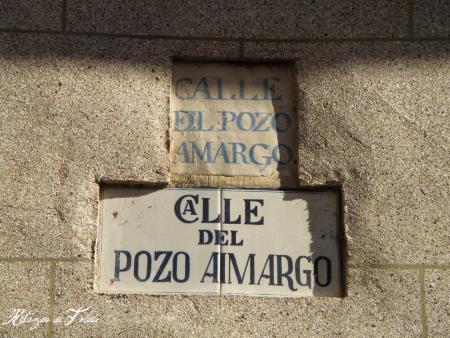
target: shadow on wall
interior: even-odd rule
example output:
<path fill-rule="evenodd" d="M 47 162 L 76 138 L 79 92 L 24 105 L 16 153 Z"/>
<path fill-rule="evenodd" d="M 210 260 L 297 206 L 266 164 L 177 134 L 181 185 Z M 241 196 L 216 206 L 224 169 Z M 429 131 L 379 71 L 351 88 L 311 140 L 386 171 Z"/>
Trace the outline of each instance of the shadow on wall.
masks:
<path fill-rule="evenodd" d="M 143 63 L 147 65 L 170 64 L 173 58 L 186 58 L 190 60 L 201 60 L 266 61 L 294 61 L 298 64 L 303 65 L 312 64 L 315 71 L 317 66 L 324 70 L 332 69 L 341 64 L 355 66 L 373 63 L 395 63 L 400 60 L 414 60 L 420 62 L 425 62 L 437 59 L 448 60 L 450 51 L 448 44 L 444 41 L 390 41 L 382 42 L 365 41 L 319 42 L 293 43 L 275 42 L 271 43 L 261 42 L 248 42 L 244 58 L 236 56 L 238 47 L 235 42 L 216 40 L 208 41 L 182 38 L 178 39 L 174 38 L 167 40 L 160 38 L 134 38 L 81 34 L 73 35 L 21 33 L 14 33 L 2 32 L 0 36 L 0 57 L 5 58 L 13 57 L 18 58 L 41 58 L 50 57 L 63 60 L 88 59 L 107 62 L 111 61 L 136 64 Z M 300 84 L 303 71 L 302 67 L 297 67 L 298 75 L 293 68 L 293 76 L 299 76 Z M 299 103 L 303 102 L 299 96 Z"/>
<path fill-rule="evenodd" d="M 340 189 L 336 188 L 312 188 L 304 190 L 303 188 L 299 193 L 286 192 L 283 197 L 283 201 L 289 201 L 304 200 L 306 207 L 304 213 L 308 215 L 307 222 L 311 240 L 309 247 L 309 263 L 302 266 L 300 277 L 304 283 L 308 278 L 311 282 L 313 296 L 346 296 L 346 245 L 341 214 L 341 198 Z M 336 291 L 338 288 L 340 292 Z"/>

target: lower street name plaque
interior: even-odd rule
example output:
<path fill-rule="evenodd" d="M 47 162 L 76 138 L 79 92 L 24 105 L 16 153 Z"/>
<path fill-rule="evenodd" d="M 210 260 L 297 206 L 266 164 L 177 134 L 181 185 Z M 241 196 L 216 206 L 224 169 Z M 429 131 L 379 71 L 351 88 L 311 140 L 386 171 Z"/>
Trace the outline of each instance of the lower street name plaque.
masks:
<path fill-rule="evenodd" d="M 111 293 L 188 294 L 272 296 L 300 297 L 305 296 L 342 296 L 338 194 L 333 191 L 291 191 L 269 190 L 168 188 L 105 187 L 102 191 L 97 249 L 95 287 L 98 292 Z"/>

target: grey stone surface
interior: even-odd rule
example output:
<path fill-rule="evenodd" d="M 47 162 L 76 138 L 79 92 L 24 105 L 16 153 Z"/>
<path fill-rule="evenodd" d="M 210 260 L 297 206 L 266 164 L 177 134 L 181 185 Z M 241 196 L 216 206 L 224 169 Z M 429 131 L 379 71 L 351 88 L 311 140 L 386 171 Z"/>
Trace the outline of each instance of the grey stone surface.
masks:
<path fill-rule="evenodd" d="M 450 296 L 449 292 L 450 288 L 450 270 L 443 271 L 435 270 L 425 271 L 425 286 L 428 322 L 428 332 L 431 337 L 450 337 Z"/>
<path fill-rule="evenodd" d="M 450 2 L 446 0 L 435 0 L 431 1 L 427 0 L 415 0 L 415 31 L 417 36 L 422 37 L 450 37 Z"/>
<path fill-rule="evenodd" d="M 420 264 L 446 264 L 450 262 L 448 222 L 450 218 L 449 141 L 450 74 L 449 11 L 448 1 L 413 1 L 299 0 L 234 2 L 206 1 L 71 1 L 67 1 L 67 28 L 76 34 L 0 34 L 0 324 L 12 308 L 23 308 L 45 318 L 49 309 L 49 263 L 17 261 L 21 257 L 91 257 L 96 234 L 99 180 L 165 183 L 169 180 L 168 132 L 169 112 L 169 91 L 173 58 L 226 59 L 239 56 L 239 44 L 225 39 L 318 39 L 321 43 L 243 43 L 247 58 L 296 60 L 299 106 L 299 182 L 306 186 L 338 184 L 343 186 L 350 269 L 347 278 L 347 297 L 301 299 L 281 298 L 106 295 L 93 293 L 93 263 L 56 263 L 55 316 L 71 308 L 91 305 L 100 318 L 98 324 L 55 325 L 55 336 L 326 336 L 387 337 L 423 335 L 421 318 L 426 318 L 429 336 L 449 337 L 449 270 L 425 269 L 425 291 L 426 314 L 421 312 Z M 0 0 L 0 30 L 62 30 L 63 0 L 44 1 Z M 444 37 L 440 42 L 381 42 L 373 38 L 400 38 L 408 36 L 408 5 L 414 3 L 414 30 L 417 37 Z M 29 326 L 0 325 L 0 337 L 46 336 L 45 324 L 30 332 Z M 168 39 L 90 37 L 79 32 L 172 36 Z M 322 41 L 350 38 L 373 41 L 349 43 L 326 43 Z M 220 40 L 175 40 L 179 37 L 216 37 Z M 407 269 L 388 267 L 399 263 L 415 264 Z M 380 263 L 379 270 L 369 267 Z"/>
<path fill-rule="evenodd" d="M 345 298 L 313 298 L 309 299 L 234 297 L 223 297 L 149 296 L 125 295 L 115 296 L 95 294 L 92 289 L 93 270 L 90 263 L 61 263 L 57 265 L 55 313 L 59 313 L 70 307 L 80 306 L 91 307 L 99 316 L 99 323 L 90 325 L 80 324 L 64 327 L 55 327 L 56 336 L 77 337 L 81 335 L 106 336 L 243 336 L 348 336 L 369 337 L 392 336 L 418 336 L 421 331 L 419 296 L 418 273 L 414 271 L 388 270 L 368 270 L 351 269 L 349 277 L 349 295 Z"/>
<path fill-rule="evenodd" d="M 25 310 L 23 320 L 29 311 L 32 313 L 26 318 L 32 319 L 41 318 L 48 318 L 49 282 L 49 264 L 32 262 L 28 263 L 12 262 L 0 262 L 0 337 L 42 337 L 46 335 L 48 331 L 47 324 L 42 324 L 29 323 L 19 324 L 21 320 L 14 321 L 15 325 L 8 323 L 11 318 L 10 316 L 13 309 L 21 309 Z M 35 325 L 36 329 L 32 329 Z"/>
<path fill-rule="evenodd" d="M 62 8 L 63 0 L 2 0 L 0 3 L 0 29 L 16 29 L 39 30 L 62 30 Z"/>
<path fill-rule="evenodd" d="M 301 184 L 309 185 L 335 183 L 344 185 L 345 219 L 349 243 L 350 264 L 397 263 L 446 263 L 450 262 L 448 222 L 450 217 L 449 200 L 449 128 L 448 121 L 450 102 L 448 93 L 450 73 L 449 44 L 433 43 L 394 43 L 304 44 L 259 44 L 249 43 L 244 46 L 249 58 L 291 58 L 297 60 L 299 95 L 299 172 Z"/>
<path fill-rule="evenodd" d="M 147 34 L 185 36 L 264 38 L 307 38 L 382 37 L 401 37 L 407 34 L 407 2 L 379 0 L 362 2 L 354 0 L 348 0 L 331 2 L 327 0 L 310 1 L 285 0 L 273 2 L 260 0 L 227 2 L 210 0 L 206 1 L 181 1 L 177 0 L 167 1 L 135 1 L 131 4 L 123 0 L 101 1 L 91 0 L 87 1 L 68 1 L 68 29 L 76 31 L 91 31 L 109 33 Z"/>
<path fill-rule="evenodd" d="M 191 56 L 232 57 L 238 55 L 237 43 L 113 39 L 1 34 L 0 43 L 0 100 L 2 104 L 0 108 L 0 178 L 2 185 L 0 192 L 0 257 L 90 257 L 95 239 L 97 218 L 98 180 L 127 180 L 163 183 L 167 182 L 169 161 L 168 154 L 169 93 L 171 73 L 171 57 L 176 56 Z"/>

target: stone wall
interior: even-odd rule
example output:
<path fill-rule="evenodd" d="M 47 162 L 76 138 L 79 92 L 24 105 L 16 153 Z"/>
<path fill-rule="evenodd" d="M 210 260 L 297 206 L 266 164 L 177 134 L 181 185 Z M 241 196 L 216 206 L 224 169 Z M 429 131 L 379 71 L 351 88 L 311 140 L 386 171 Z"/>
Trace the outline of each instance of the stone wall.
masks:
<path fill-rule="evenodd" d="M 185 336 L 450 336 L 450 260 L 449 207 L 450 7 L 448 1 L 354 1 L 211 1 L 149 1 L 5 0 L 0 2 L 0 309 L 2 323 L 13 308 L 32 310 L 34 317 L 50 317 L 50 324 L 40 324 L 32 331 L 29 324 L 0 326 L 0 336 Z M 298 138 L 299 150 L 298 185 L 305 187 L 329 185 L 341 186 L 345 213 L 343 219 L 347 236 L 347 286 L 344 298 L 280 298 L 111 295 L 95 294 L 92 284 L 100 182 L 138 182 L 159 185 L 169 184 L 169 95 L 173 58 L 225 60 L 284 60 L 295 62 L 298 90 Z M 74 323 L 68 326 L 51 322 L 68 308 L 92 307 L 99 316 L 98 323 Z"/>

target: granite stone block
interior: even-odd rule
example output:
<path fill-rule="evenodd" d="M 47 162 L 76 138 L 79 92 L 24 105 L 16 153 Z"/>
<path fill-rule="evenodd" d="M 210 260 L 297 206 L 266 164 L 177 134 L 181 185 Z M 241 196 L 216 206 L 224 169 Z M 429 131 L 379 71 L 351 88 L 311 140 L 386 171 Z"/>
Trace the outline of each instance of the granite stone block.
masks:
<path fill-rule="evenodd" d="M 417 0 L 415 3 L 415 34 L 419 37 L 450 37 L 450 2 L 445 0 L 435 0 L 431 1 L 423 0 Z"/>
<path fill-rule="evenodd" d="M 450 291 L 449 293 L 450 285 L 450 270 L 430 270 L 425 272 L 425 282 L 426 304 L 428 333 L 430 337 L 446 337 L 450 336 Z"/>
<path fill-rule="evenodd" d="M 0 337 L 45 337 L 48 331 L 48 324 L 41 321 L 48 317 L 48 311 L 49 289 L 50 285 L 49 278 L 49 263 L 23 262 L 0 262 L 0 269 L 1 273 L 0 278 Z"/>
<path fill-rule="evenodd" d="M 448 122 L 450 102 L 448 91 L 450 73 L 449 44 L 433 43 L 391 43 L 305 44 L 249 43 L 244 46 L 248 58 L 287 58 L 296 60 L 298 84 L 299 144 L 299 179 L 303 185 L 340 184 L 343 188 L 350 264 L 417 263 L 446 263 L 450 260 L 448 222 L 450 215 L 449 203 L 450 189 L 448 173 L 449 161 L 447 136 L 450 132 Z"/>
<path fill-rule="evenodd" d="M 177 0 L 165 1 L 135 1 L 131 4 L 123 0 L 105 1 L 68 1 L 68 29 L 74 31 L 152 35 L 160 35 L 194 37 L 251 38 L 273 38 L 277 39 L 292 38 L 313 39 L 332 38 L 379 37 L 401 37 L 407 34 L 407 2 L 381 0 L 366 2 L 350 0 L 331 2 L 327 0 L 311 1 L 284 0 L 275 2 L 269 2 L 261 0 L 229 2 L 223 1 L 193 1 L 185 2 Z"/>
<path fill-rule="evenodd" d="M 42 30 L 62 30 L 63 0 L 2 0 L 0 3 L 0 29 Z"/>
<path fill-rule="evenodd" d="M 342 298 L 319 297 L 315 298 L 283 298 L 220 296 L 206 296 L 200 297 L 182 296 L 108 295 L 94 293 L 92 288 L 93 274 L 92 264 L 87 263 L 62 263 L 57 265 L 55 314 L 71 306 L 89 307 L 92 314 L 97 314 L 99 319 L 98 323 L 90 325 L 80 323 L 66 327 L 56 327 L 56 335 L 75 337 L 82 335 L 105 336 L 197 336 L 205 337 L 234 336 L 354 336 L 368 337 L 391 336 L 418 336 L 421 331 L 418 274 L 416 271 L 356 269 L 350 270 L 348 297 Z"/>

